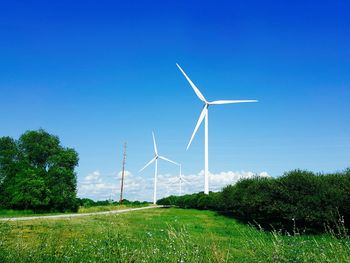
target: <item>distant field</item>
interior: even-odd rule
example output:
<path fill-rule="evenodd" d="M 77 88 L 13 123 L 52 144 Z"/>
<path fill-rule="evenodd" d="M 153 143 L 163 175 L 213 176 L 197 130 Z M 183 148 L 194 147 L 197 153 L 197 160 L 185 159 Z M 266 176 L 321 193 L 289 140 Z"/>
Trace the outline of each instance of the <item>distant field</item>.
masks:
<path fill-rule="evenodd" d="M 142 211 L 137 211 L 124 214 L 105 215 L 59 220 L 38 220 L 18 222 L 0 222 L 0 262 L 147 262 L 313 262 L 350 262 L 350 239 L 344 237 L 338 239 L 331 235 L 309 236 L 283 236 L 278 233 L 267 233 L 239 223 L 233 219 L 209 211 L 187 210 L 173 208 L 165 209 L 161 208 Z"/>

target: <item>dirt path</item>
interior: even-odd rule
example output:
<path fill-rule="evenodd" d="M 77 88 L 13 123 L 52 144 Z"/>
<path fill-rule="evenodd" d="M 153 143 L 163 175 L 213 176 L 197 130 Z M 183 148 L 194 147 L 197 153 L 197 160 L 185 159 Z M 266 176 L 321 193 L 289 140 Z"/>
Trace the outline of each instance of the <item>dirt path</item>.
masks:
<path fill-rule="evenodd" d="M 76 217 L 80 217 L 96 215 L 103 215 L 110 214 L 123 213 L 135 211 L 150 209 L 164 207 L 162 206 L 147 206 L 149 207 L 133 208 L 125 209 L 109 211 L 99 212 L 84 213 L 78 214 L 80 213 L 68 214 L 52 215 L 44 216 L 40 216 L 20 217 L 14 217 L 0 218 L 0 221 L 22 221 L 26 220 L 45 219 L 60 219 Z"/>

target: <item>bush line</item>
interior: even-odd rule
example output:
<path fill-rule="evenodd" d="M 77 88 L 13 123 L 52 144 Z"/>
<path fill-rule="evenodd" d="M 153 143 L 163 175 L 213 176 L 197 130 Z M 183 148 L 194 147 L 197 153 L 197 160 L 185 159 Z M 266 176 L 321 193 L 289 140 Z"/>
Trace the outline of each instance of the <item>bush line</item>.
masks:
<path fill-rule="evenodd" d="M 341 224 L 348 229 L 350 225 L 350 168 L 344 171 L 330 174 L 324 174 L 301 170 L 295 170 L 285 173 L 283 176 L 275 178 L 269 177 L 257 177 L 246 179 L 242 179 L 235 184 L 224 187 L 222 191 L 218 192 L 210 192 L 208 196 L 202 192 L 194 194 L 181 196 L 171 196 L 158 200 L 157 204 L 162 205 L 174 205 L 183 208 L 189 208 L 211 210 L 219 211 L 225 213 L 230 213 L 235 218 L 243 222 L 253 224 L 268 230 L 277 229 L 291 233 L 295 232 L 295 228 L 307 233 L 320 233 L 325 231 L 329 227 L 334 228 Z"/>

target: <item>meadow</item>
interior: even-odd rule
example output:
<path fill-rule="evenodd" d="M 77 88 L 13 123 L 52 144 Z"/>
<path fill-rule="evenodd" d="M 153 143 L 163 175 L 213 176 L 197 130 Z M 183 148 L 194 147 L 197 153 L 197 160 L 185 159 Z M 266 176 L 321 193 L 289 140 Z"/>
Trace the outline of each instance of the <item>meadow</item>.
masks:
<path fill-rule="evenodd" d="M 242 224 L 227 216 L 221 215 L 216 212 L 174 208 L 156 208 L 144 211 L 138 211 L 122 214 L 105 215 L 68 219 L 36 220 L 19 222 L 0 222 L 0 262 L 152 262 L 350 262 L 350 238 L 342 234 L 342 229 L 320 235 L 299 235 L 296 225 L 294 235 L 282 235 L 279 231 L 266 232 L 251 226 Z"/>

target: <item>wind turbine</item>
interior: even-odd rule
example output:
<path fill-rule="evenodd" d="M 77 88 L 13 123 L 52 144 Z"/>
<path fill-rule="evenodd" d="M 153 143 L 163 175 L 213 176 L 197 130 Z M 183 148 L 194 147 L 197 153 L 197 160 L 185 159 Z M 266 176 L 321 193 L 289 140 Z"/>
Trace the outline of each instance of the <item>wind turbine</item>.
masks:
<path fill-rule="evenodd" d="M 204 153 L 205 151 L 204 158 L 204 167 L 205 165 L 204 172 L 205 177 L 204 192 L 205 194 L 209 194 L 209 181 L 208 183 L 209 177 L 208 179 L 209 175 L 208 148 L 208 109 L 210 105 L 234 104 L 241 103 L 253 102 L 257 102 L 257 100 L 220 100 L 208 102 L 199 90 L 186 74 L 180 66 L 176 63 L 177 66 L 182 73 L 185 77 L 196 94 L 199 99 L 204 103 L 203 108 L 200 115 L 188 145 L 187 146 L 187 151 L 190 146 L 192 141 L 199 127 L 203 120 L 204 118 L 205 120 L 205 132 Z"/>
<path fill-rule="evenodd" d="M 182 165 L 180 164 L 178 164 L 179 168 L 179 176 L 178 178 L 170 179 L 170 183 L 174 184 L 175 183 L 179 183 L 179 196 L 183 195 L 182 194 L 182 184 L 183 182 L 188 183 L 190 183 L 186 180 L 185 180 L 183 175 L 182 174 Z"/>
<path fill-rule="evenodd" d="M 188 181 L 184 179 L 184 176 L 182 174 L 182 167 L 180 163 L 179 165 L 180 169 L 179 178 L 179 188 L 180 186 L 179 193 L 180 197 L 182 194 L 182 182 L 188 183 Z"/>
<path fill-rule="evenodd" d="M 139 172 L 143 171 L 144 169 L 154 162 L 155 162 L 155 166 L 154 183 L 154 189 L 153 204 L 156 204 L 157 198 L 156 200 L 157 192 L 157 175 L 158 163 L 158 159 L 161 159 L 168 162 L 172 163 L 176 165 L 180 165 L 179 164 L 165 157 L 158 155 L 158 152 L 155 137 L 153 132 L 152 132 L 154 148 L 154 151 L 155 157 L 144 166 Z"/>

